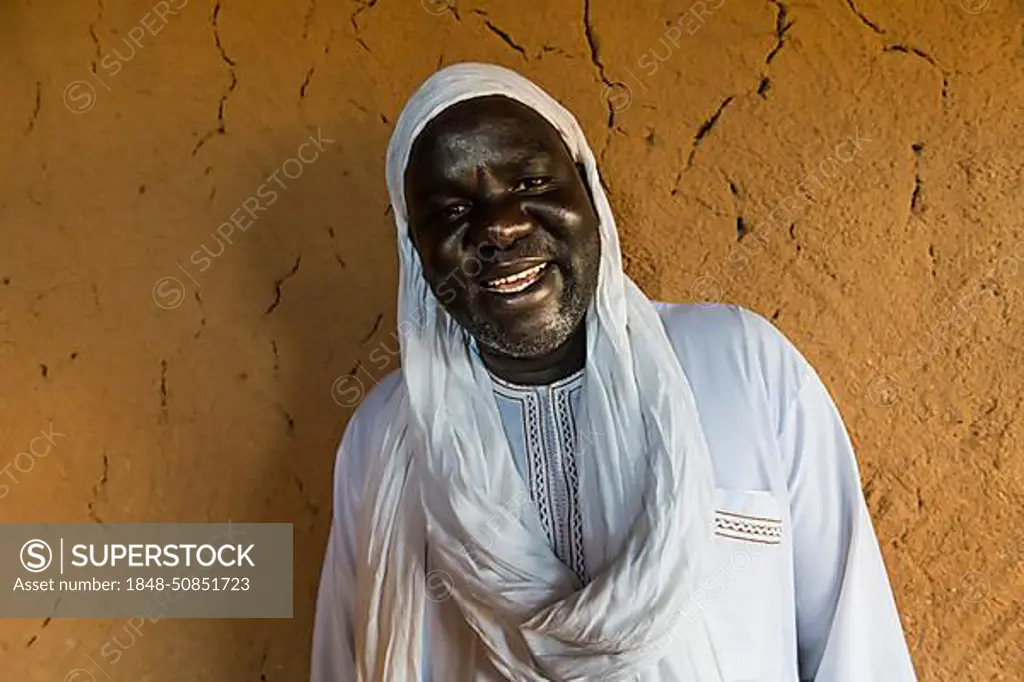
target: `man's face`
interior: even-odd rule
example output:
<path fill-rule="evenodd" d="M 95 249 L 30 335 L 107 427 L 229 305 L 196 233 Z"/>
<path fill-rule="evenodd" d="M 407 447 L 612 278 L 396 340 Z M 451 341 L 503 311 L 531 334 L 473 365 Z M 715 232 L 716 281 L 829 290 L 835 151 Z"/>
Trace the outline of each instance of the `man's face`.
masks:
<path fill-rule="evenodd" d="M 449 314 L 487 350 L 500 355 L 525 358 L 547 355 L 566 341 L 582 321 L 596 289 L 600 258 L 598 220 L 585 180 L 557 131 L 539 114 L 517 101 L 499 95 L 460 101 L 429 122 L 414 143 L 404 179 L 411 238 L 420 257 L 426 281 Z"/>

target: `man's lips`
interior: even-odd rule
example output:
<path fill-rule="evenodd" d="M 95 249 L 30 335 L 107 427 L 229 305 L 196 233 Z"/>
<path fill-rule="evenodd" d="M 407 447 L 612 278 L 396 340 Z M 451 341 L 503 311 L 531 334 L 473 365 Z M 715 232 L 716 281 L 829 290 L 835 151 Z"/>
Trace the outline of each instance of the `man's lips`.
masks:
<path fill-rule="evenodd" d="M 502 294 L 515 294 L 524 291 L 537 282 L 542 278 L 551 263 L 547 260 L 534 258 L 501 264 L 490 269 L 478 280 L 483 288 L 489 291 Z"/>

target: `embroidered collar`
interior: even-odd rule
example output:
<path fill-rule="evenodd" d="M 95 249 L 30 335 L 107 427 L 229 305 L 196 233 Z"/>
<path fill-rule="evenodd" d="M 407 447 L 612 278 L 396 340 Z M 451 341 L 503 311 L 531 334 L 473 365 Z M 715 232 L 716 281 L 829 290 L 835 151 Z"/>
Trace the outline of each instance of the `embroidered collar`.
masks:
<path fill-rule="evenodd" d="M 538 384 L 534 385 L 516 384 L 505 380 L 488 371 L 489 375 L 496 390 L 500 392 L 515 395 L 531 394 L 536 392 L 549 390 L 556 391 L 572 389 L 582 386 L 583 382 L 585 369 L 581 369 L 574 373 L 550 384 Z"/>

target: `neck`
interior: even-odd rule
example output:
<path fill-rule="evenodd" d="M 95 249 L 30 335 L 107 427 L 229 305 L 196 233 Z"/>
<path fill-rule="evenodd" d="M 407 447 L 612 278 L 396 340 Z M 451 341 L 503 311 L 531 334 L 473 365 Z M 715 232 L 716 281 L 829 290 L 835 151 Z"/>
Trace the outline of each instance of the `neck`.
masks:
<path fill-rule="evenodd" d="M 524 385 L 540 385 L 549 384 L 569 376 L 584 368 L 586 357 L 586 326 L 584 317 L 568 340 L 551 352 L 542 356 L 526 358 L 518 358 L 496 353 L 480 347 L 480 355 L 484 364 L 491 373 L 510 383 Z"/>

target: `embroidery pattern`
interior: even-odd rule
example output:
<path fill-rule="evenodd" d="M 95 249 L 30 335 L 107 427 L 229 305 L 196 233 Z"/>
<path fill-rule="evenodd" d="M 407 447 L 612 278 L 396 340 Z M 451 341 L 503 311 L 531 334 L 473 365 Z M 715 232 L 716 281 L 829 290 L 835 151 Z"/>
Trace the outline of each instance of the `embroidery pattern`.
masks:
<path fill-rule="evenodd" d="M 577 463 L 579 435 L 576 422 L 571 411 L 571 401 L 581 389 L 577 388 L 570 391 L 561 391 L 557 393 L 556 410 L 558 415 L 569 497 L 568 503 L 568 519 L 570 540 L 569 547 L 568 565 L 577 575 L 584 585 L 590 581 L 587 573 L 583 543 L 582 509 L 579 498 L 579 479 Z"/>
<path fill-rule="evenodd" d="M 550 483 L 548 474 L 549 468 L 545 460 L 540 411 L 537 397 L 533 394 L 525 396 L 524 423 L 524 434 L 526 441 L 528 479 L 531 496 L 536 506 L 539 519 L 552 545 L 555 543 L 555 525 L 551 509 Z"/>
<path fill-rule="evenodd" d="M 780 544 L 782 540 L 782 520 L 778 519 L 749 516 L 725 510 L 717 509 L 715 513 L 714 525 L 716 535 L 732 539 L 769 544 Z"/>
<path fill-rule="evenodd" d="M 544 388 L 520 387 L 492 377 L 496 393 L 519 404 L 525 455 L 525 481 L 536 509 L 538 518 L 556 556 L 572 570 L 585 585 L 588 581 L 583 544 L 582 508 L 579 498 L 579 477 L 577 459 L 580 449 L 573 400 L 582 388 L 583 371 Z"/>

